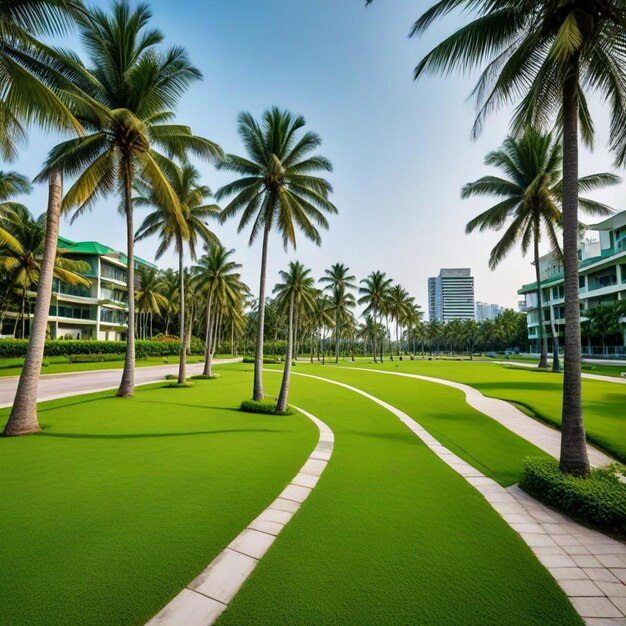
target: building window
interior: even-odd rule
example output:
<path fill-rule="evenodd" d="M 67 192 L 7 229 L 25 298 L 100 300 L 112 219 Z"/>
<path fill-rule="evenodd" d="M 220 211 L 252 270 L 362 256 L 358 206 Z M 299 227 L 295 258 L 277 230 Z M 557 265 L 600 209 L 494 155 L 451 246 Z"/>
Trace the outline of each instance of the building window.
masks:
<path fill-rule="evenodd" d="M 103 278 L 108 278 L 122 282 L 126 283 L 127 275 L 126 270 L 103 262 L 101 265 L 101 274 Z"/>

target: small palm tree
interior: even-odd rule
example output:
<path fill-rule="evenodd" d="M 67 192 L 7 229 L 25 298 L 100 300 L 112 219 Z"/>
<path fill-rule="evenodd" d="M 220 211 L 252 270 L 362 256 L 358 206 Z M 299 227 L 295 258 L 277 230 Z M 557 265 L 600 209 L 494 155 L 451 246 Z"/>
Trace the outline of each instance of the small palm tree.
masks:
<path fill-rule="evenodd" d="M 28 292 L 36 288 L 40 282 L 42 263 L 42 254 L 46 238 L 46 212 L 35 219 L 26 207 L 15 205 L 9 217 L 3 219 L 4 228 L 0 228 L 0 270 L 6 277 L 6 290 L 0 303 L 0 311 L 4 311 L 5 300 L 17 290 L 21 301 L 19 314 L 17 320 L 22 320 L 22 332 L 20 336 L 25 337 L 25 304 Z M 53 270 L 54 277 L 68 284 L 90 286 L 90 281 L 78 273 L 88 272 L 90 268 L 88 262 L 67 258 L 57 253 Z"/>
<path fill-rule="evenodd" d="M 152 336 L 152 322 L 154 315 L 160 315 L 163 308 L 167 306 L 167 302 L 165 296 L 161 293 L 162 287 L 161 277 L 157 269 L 140 266 L 137 270 L 137 275 L 140 284 L 139 288 L 135 293 L 135 300 L 139 316 L 143 315 L 143 324 L 141 330 L 142 337 L 145 339 L 147 335 L 148 320 L 150 320 L 150 336 Z"/>
<path fill-rule="evenodd" d="M 238 302 L 242 294 L 247 294 L 247 287 L 241 282 L 239 271 L 242 266 L 229 258 L 235 253 L 233 249 L 229 250 L 218 244 L 210 247 L 207 253 L 200 258 L 197 265 L 192 268 L 196 289 L 206 297 L 206 315 L 204 376 L 212 377 L 212 359 L 215 347 L 214 337 L 218 335 L 220 310 L 230 303 Z"/>
<path fill-rule="evenodd" d="M 351 274 L 349 268 L 341 263 L 336 263 L 326 270 L 324 276 L 320 279 L 320 283 L 325 283 L 325 289 L 331 293 L 331 299 L 333 303 L 333 308 L 335 312 L 335 362 L 339 363 L 339 353 L 341 330 L 341 320 L 345 315 L 348 309 L 353 308 L 356 304 L 355 299 L 351 292 L 356 289 L 355 276 Z"/>
<path fill-rule="evenodd" d="M 359 290 L 360 297 L 358 301 L 359 305 L 366 305 L 365 314 L 371 315 L 374 325 L 379 322 L 379 316 L 383 313 L 385 304 L 392 282 L 391 278 L 387 278 L 385 273 L 380 271 L 374 271 L 366 278 L 361 280 L 361 286 Z M 376 349 L 378 333 L 372 333 L 372 345 L 373 357 L 375 364 L 377 361 L 377 353 Z M 383 362 L 383 346 L 381 345 L 380 361 Z M 385 343 L 383 338 L 382 343 Z"/>
<path fill-rule="evenodd" d="M 413 311 L 414 304 L 414 300 L 403 287 L 399 285 L 395 285 L 389 290 L 388 301 L 388 309 L 392 319 L 395 324 L 395 332 L 397 356 L 401 358 L 400 336 L 399 331 L 400 326 L 407 323 Z"/>
<path fill-rule="evenodd" d="M 169 335 L 170 324 L 174 315 L 178 312 L 178 305 L 180 294 L 180 280 L 178 272 L 170 268 L 161 271 L 161 276 L 162 292 L 166 299 L 167 303 L 165 309 L 165 319 L 164 317 L 165 326 L 164 330 L 165 335 Z"/>
<path fill-rule="evenodd" d="M 134 182 L 140 179 L 149 184 L 160 203 L 167 206 L 179 220 L 181 229 L 186 233 L 186 224 L 178 198 L 164 171 L 164 158 L 156 149 L 163 149 L 170 155 L 182 158 L 191 153 L 211 161 L 219 160 L 222 154 L 218 145 L 193 135 L 189 127 L 170 123 L 173 116 L 172 110 L 191 82 L 200 78 L 201 74 L 190 62 L 184 49 L 177 46 L 163 52 L 159 48 L 164 36 L 157 30 L 147 28 L 151 15 L 147 5 L 141 4 L 132 10 L 127 2 L 118 0 L 113 3 L 111 14 L 96 8 L 78 19 L 82 43 L 87 51 L 90 63 L 88 68 L 73 57 L 66 57 L 63 62 L 82 80 L 81 85 L 85 93 L 85 105 L 77 116 L 88 132 L 85 136 L 59 144 L 50 152 L 42 176 L 57 170 L 78 177 L 64 198 L 64 210 L 75 209 L 73 219 L 79 216 L 101 197 L 121 190 L 127 230 L 127 282 L 130 289 L 134 283 L 134 219 L 132 190 Z M 134 390 L 135 336 L 134 298 L 129 298 L 129 323 L 126 356 L 122 378 L 117 396 L 132 397 Z"/>
<path fill-rule="evenodd" d="M 24 206 L 12 200 L 15 196 L 31 194 L 32 186 L 28 178 L 14 171 L 7 171 L 9 172 L 0 171 L 0 219 L 10 217 L 13 211 L 17 208 L 24 208 Z"/>
<path fill-rule="evenodd" d="M 279 275 L 283 282 L 276 285 L 273 291 L 276 295 L 280 305 L 288 308 L 288 329 L 285 364 L 276 411 L 284 413 L 287 409 L 293 351 L 294 335 L 294 311 L 302 307 L 306 309 L 312 310 L 314 306 L 315 293 L 314 289 L 315 281 L 311 274 L 311 270 L 304 267 L 299 261 L 290 262 L 288 271 L 281 271 Z"/>
<path fill-rule="evenodd" d="M 560 255 L 559 232 L 562 222 L 562 173 L 563 155 L 561 145 L 551 133 L 543 133 L 528 127 L 520 138 L 508 137 L 501 148 L 488 154 L 484 164 L 496 167 L 503 171 L 505 178 L 494 176 L 486 176 L 464 186 L 461 197 L 467 198 L 477 195 L 486 195 L 498 198 L 498 203 L 467 223 L 466 232 L 471 234 L 477 227 L 482 231 L 487 229 L 500 230 L 506 225 L 506 231 L 491 252 L 489 266 L 493 271 L 516 244 L 520 244 L 524 255 L 532 244 L 536 277 L 540 351 L 539 368 L 548 368 L 547 353 L 547 340 L 544 321 L 539 261 L 542 233 L 546 234 L 551 248 Z M 579 190 L 590 191 L 620 182 L 619 177 L 606 173 L 583 177 L 579 181 Z M 613 211 L 605 205 L 585 198 L 578 198 L 581 209 L 593 215 L 607 215 Z"/>
<path fill-rule="evenodd" d="M 250 245 L 254 242 L 259 233 L 263 233 L 260 276 L 257 339 L 255 358 L 253 398 L 260 401 L 264 397 L 262 376 L 267 256 L 270 231 L 274 228 L 278 230 L 285 246 L 296 246 L 296 229 L 301 230 L 307 238 L 320 245 L 321 239 L 318 228 L 329 228 L 325 213 L 337 213 L 337 208 L 328 200 L 332 189 L 329 182 L 314 174 L 332 170 L 330 162 L 322 156 L 312 154 L 321 144 L 320 136 L 312 132 L 299 133 L 305 125 L 304 118 L 276 108 L 264 112 L 261 124 L 248 113 L 239 115 L 239 133 L 248 152 L 248 158 L 228 154 L 221 167 L 237 173 L 241 178 L 221 188 L 216 195 L 218 201 L 232 197 L 219 218 L 224 222 L 241 212 L 238 232 L 251 223 Z"/>
<path fill-rule="evenodd" d="M 217 236 L 208 228 L 205 220 L 218 215 L 219 209 L 218 205 L 206 203 L 212 194 L 209 187 L 200 184 L 200 172 L 187 161 L 180 166 L 170 161 L 165 168 L 168 180 L 178 199 L 184 218 L 184 228 L 178 216 L 167 203 L 163 203 L 161 198 L 152 186 L 143 181 L 136 181 L 135 186 L 140 195 L 133 200 L 135 205 L 155 207 L 155 210 L 146 217 L 136 233 L 135 239 L 140 240 L 157 233 L 161 241 L 156 254 L 157 260 L 173 245 L 178 255 L 179 267 L 178 271 L 179 281 L 179 322 L 181 346 L 178 379 L 178 384 L 184 384 L 186 380 L 185 293 L 185 279 L 184 264 L 185 244 L 189 249 L 191 259 L 195 262 L 197 245 L 200 240 L 206 245 L 215 245 L 219 243 Z"/>

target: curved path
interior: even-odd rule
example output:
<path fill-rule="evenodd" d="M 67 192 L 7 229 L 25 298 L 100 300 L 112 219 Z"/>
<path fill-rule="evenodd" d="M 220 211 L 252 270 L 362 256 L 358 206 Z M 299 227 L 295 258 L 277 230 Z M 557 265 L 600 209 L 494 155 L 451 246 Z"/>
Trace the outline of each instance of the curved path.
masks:
<path fill-rule="evenodd" d="M 293 407 L 314 422 L 321 433 L 317 445 L 299 472 L 273 503 L 254 520 L 210 563 L 208 567 L 155 616 L 147 623 L 151 626 L 208 626 L 214 623 L 224 611 L 284 527 L 288 523 L 315 486 L 330 460 L 334 445 L 334 434 L 326 424 L 313 415 L 298 407 Z"/>
<path fill-rule="evenodd" d="M 43 401 L 118 388 L 122 373 L 122 368 L 109 369 L 43 375 L 39 378 L 37 401 Z M 178 373 L 178 364 L 139 367 L 135 369 L 135 386 L 164 381 L 164 376 Z M 0 377 L 0 408 L 12 406 L 18 383 L 20 377 Z M 187 377 L 202 373 L 203 367 L 202 363 L 187 364 Z M 215 360 L 213 365 L 241 362 L 241 358 Z"/>
<path fill-rule="evenodd" d="M 612 376 L 596 374 L 592 374 L 583 372 L 581 374 L 582 378 L 604 382 L 616 383 L 621 384 L 626 384 L 626 378 L 619 378 Z M 490 361 L 493 363 L 503 365 L 510 365 L 527 368 L 536 369 L 537 367 L 536 363 L 532 363 L 511 361 Z M 613 365 L 618 365 L 621 363 L 613 363 Z"/>
<path fill-rule="evenodd" d="M 334 380 L 314 375 L 294 372 L 294 375 L 315 379 L 342 387 L 365 397 L 388 410 L 397 417 L 441 459 L 481 493 L 487 501 L 521 537 L 562 588 L 577 611 L 589 626 L 612 624 L 616 626 L 626 624 L 626 545 L 598 532 L 591 530 L 556 512 L 537 501 L 516 486 L 507 489 L 486 476 L 442 445 L 410 416 L 392 405 L 356 387 Z"/>
<path fill-rule="evenodd" d="M 342 369 L 356 370 L 371 373 L 392 375 L 421 380 L 447 386 L 463 391 L 470 406 L 498 422 L 510 430 L 556 458 L 560 456 L 561 435 L 559 431 L 546 425 L 539 421 L 528 416 L 509 402 L 484 396 L 480 391 L 468 385 L 448 380 L 421 375 L 364 368 L 350 367 L 343 367 Z M 591 445 L 587 444 L 589 459 L 592 466 L 599 467 L 608 465 L 615 460 Z"/>

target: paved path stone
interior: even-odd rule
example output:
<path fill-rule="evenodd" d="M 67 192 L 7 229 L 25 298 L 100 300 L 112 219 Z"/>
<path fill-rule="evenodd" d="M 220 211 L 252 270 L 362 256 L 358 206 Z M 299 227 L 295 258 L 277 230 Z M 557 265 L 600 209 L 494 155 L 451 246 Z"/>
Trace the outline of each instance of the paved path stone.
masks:
<path fill-rule="evenodd" d="M 393 413 L 442 460 L 474 486 L 513 529 L 517 532 L 562 588 L 577 611 L 589 626 L 626 626 L 626 545 L 594 530 L 584 527 L 566 516 L 547 507 L 524 492 L 516 485 L 506 488 L 480 473 L 476 469 L 447 449 L 407 414 L 390 404 L 356 387 L 334 380 L 299 372 L 293 374 L 316 379 L 348 389 L 369 399 Z"/>
<path fill-rule="evenodd" d="M 122 368 L 114 369 L 87 371 L 42 375 L 39 380 L 37 400 L 42 401 L 84 394 L 113 389 L 117 389 L 122 375 Z M 135 369 L 135 386 L 163 382 L 166 374 L 178 374 L 178 364 L 139 367 Z M 12 406 L 16 391 L 19 377 L 0 377 L 0 408 Z M 187 364 L 187 377 L 203 373 L 203 363 Z M 231 359 L 219 359 L 214 361 L 214 365 L 242 362 L 241 357 Z"/>
<path fill-rule="evenodd" d="M 450 387 L 463 391 L 470 406 L 498 422 L 513 432 L 526 439 L 549 454 L 557 458 L 560 454 L 561 432 L 546 425 L 525 414 L 509 402 L 484 396 L 481 392 L 471 386 L 449 380 L 413 374 L 354 367 L 345 367 L 345 369 L 417 379 Z M 592 466 L 599 467 L 608 465 L 615 460 L 591 445 L 587 444 L 589 459 Z"/>
<path fill-rule="evenodd" d="M 593 374 L 583 372 L 581 374 L 582 378 L 604 382 L 607 382 L 621 384 L 626 384 L 626 378 L 618 378 L 613 376 Z M 513 365 L 518 367 L 533 368 L 537 368 L 537 364 L 533 363 L 510 361 L 492 361 L 492 363 L 503 365 Z M 623 364 L 623 362 L 616 362 L 612 364 L 617 365 Z M 626 365 L 624 368 L 626 372 Z"/>
<path fill-rule="evenodd" d="M 294 407 L 315 423 L 320 432 L 318 443 L 301 470 L 275 501 L 256 518 L 209 564 L 207 568 L 156 615 L 148 622 L 148 626 L 210 626 L 219 618 L 284 527 L 288 523 L 312 490 L 326 467 L 332 454 L 334 437 L 331 429 L 323 422 L 305 410 Z"/>

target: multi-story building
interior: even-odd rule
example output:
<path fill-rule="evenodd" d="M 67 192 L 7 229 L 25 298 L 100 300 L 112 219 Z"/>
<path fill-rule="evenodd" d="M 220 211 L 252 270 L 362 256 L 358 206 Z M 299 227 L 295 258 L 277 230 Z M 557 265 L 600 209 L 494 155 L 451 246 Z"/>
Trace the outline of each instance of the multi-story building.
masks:
<path fill-rule="evenodd" d="M 626 299 L 626 211 L 622 211 L 597 224 L 588 226 L 579 243 L 579 293 L 582 318 L 585 311 L 602 304 Z M 540 280 L 542 299 L 542 312 L 538 311 L 536 282 L 525 285 L 517 292 L 525 297 L 524 309 L 527 313 L 528 334 L 531 351 L 536 352 L 539 348 L 539 325 L 544 324 L 546 335 L 550 341 L 553 332 L 558 337 L 562 337 L 565 323 L 564 312 L 564 289 L 563 264 L 558 255 L 551 253 L 539 258 Z M 589 355 L 598 353 L 598 346 L 594 346 L 590 340 L 583 343 L 583 353 Z M 623 340 L 621 346 L 614 346 L 610 353 L 619 355 L 624 353 Z M 597 238 L 591 236 L 595 230 Z"/>
<path fill-rule="evenodd" d="M 429 315 L 431 321 L 435 320 L 445 322 L 453 320 L 471 320 L 475 318 L 474 279 L 469 268 L 442 268 L 438 276 L 429 278 Z"/>
<path fill-rule="evenodd" d="M 505 308 L 497 304 L 493 304 L 477 301 L 476 304 L 476 315 L 475 317 L 476 321 L 481 322 L 487 320 L 493 320 L 504 312 Z"/>
<path fill-rule="evenodd" d="M 49 320 L 50 336 L 56 338 L 92 339 L 107 340 L 123 340 L 126 336 L 128 317 L 127 257 L 122 253 L 97 242 L 75 242 L 59 236 L 58 246 L 65 257 L 79 259 L 89 264 L 90 270 L 84 274 L 91 282 L 90 286 L 73 286 L 54 278 Z M 146 266 L 154 268 L 153 264 L 135 256 L 135 267 Z M 136 288 L 140 285 L 136 277 Z"/>

